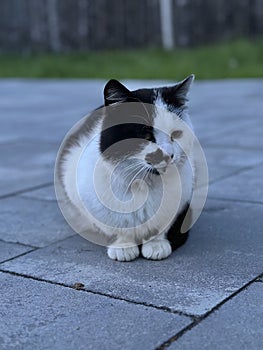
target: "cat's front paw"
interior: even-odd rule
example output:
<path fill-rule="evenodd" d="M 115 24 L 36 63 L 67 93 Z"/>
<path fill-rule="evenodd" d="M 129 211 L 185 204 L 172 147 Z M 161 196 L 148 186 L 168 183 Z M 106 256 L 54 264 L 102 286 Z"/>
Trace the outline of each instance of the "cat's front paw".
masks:
<path fill-rule="evenodd" d="M 142 254 L 144 258 L 148 259 L 157 260 L 161 260 L 168 257 L 172 252 L 172 249 L 170 243 L 167 239 L 156 239 L 143 244 L 142 249 Z"/>
<path fill-rule="evenodd" d="M 139 250 L 138 246 L 132 246 L 134 247 L 122 248 L 117 248 L 109 247 L 107 252 L 109 257 L 110 258 L 114 260 L 121 261 L 131 261 L 135 259 L 139 256 Z"/>

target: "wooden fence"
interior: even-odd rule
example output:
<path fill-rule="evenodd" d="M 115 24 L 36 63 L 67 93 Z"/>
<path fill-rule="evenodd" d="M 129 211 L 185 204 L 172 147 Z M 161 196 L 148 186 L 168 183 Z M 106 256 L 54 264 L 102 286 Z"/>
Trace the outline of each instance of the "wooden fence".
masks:
<path fill-rule="evenodd" d="M 15 52 L 19 53 L 42 52 L 61 52 L 95 50 L 118 48 L 141 48 L 166 46 L 167 29 L 170 36 L 169 45 L 174 47 L 191 46 L 242 37 L 255 37 L 263 34 L 263 0 L 0 0 L 0 52 Z M 170 2 L 170 11 L 163 11 L 160 2 Z"/>

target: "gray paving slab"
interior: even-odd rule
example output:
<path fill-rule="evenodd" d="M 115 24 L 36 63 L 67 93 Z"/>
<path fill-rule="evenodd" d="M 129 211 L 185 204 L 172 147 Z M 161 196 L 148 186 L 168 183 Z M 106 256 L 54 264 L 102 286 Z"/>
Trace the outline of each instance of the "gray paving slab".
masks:
<path fill-rule="evenodd" d="M 228 147 L 236 147 L 238 146 L 244 149 L 254 149 L 256 150 L 263 149 L 263 138 L 262 140 L 263 125 L 262 120 L 258 120 L 254 121 L 253 120 L 247 125 L 241 125 L 238 123 L 234 130 L 230 130 L 221 134 L 217 137 L 211 138 L 207 142 L 211 144 L 216 144 L 223 145 L 227 148 Z M 246 114 L 249 115 L 251 114 Z"/>
<path fill-rule="evenodd" d="M 261 125 L 260 116 L 257 110 L 253 111 L 247 109 L 242 106 L 242 110 L 239 108 L 242 103 L 241 97 L 239 101 L 232 102 L 233 104 L 231 108 L 222 105 L 217 102 L 210 101 L 205 111 L 199 111 L 197 106 L 191 102 L 191 115 L 196 134 L 203 143 L 205 144 L 224 145 L 224 139 L 226 135 L 232 139 L 231 146 L 236 147 L 236 143 L 235 140 L 244 135 L 244 133 L 248 134 L 253 131 L 255 124 Z M 243 146 L 241 142 L 238 146 Z M 247 117 L 251 115 L 251 119 Z M 199 99 L 202 99 L 201 95 Z M 242 132 L 240 132 L 242 128 Z"/>
<path fill-rule="evenodd" d="M 71 127 L 89 111 L 87 107 L 67 109 L 63 104 L 59 106 L 61 108 L 54 112 L 52 105 L 46 111 L 43 104 L 40 104 L 37 111 L 32 111 L 29 107 L 22 110 L 21 109 L 18 116 L 17 110 L 11 111 L 9 110 L 5 111 L 0 105 L 0 110 L 1 116 L 6 115 L 8 119 L 1 122 L 1 136 L 0 143 L 15 142 L 18 140 L 28 140 L 37 144 L 44 142 L 51 143 L 61 141 Z M 17 130 L 13 130 L 16 126 Z"/>
<path fill-rule="evenodd" d="M 47 201 L 56 202 L 56 198 L 54 186 L 52 185 L 35 190 L 29 191 L 19 195 L 19 197 L 26 198 L 42 200 Z"/>
<path fill-rule="evenodd" d="M 263 164 L 246 171 L 244 171 L 237 175 L 234 175 L 226 179 L 217 182 L 211 185 L 209 189 L 209 196 L 217 198 L 222 198 L 234 200 L 251 201 L 263 203 Z M 263 234 L 262 229 L 260 234 Z"/>
<path fill-rule="evenodd" d="M 248 150 L 237 148 L 227 148 L 223 147 L 213 146 L 206 145 L 203 149 L 205 153 L 209 171 L 209 178 L 210 182 L 218 181 L 216 180 L 227 177 L 233 174 L 237 174 L 240 170 L 250 167 L 256 166 L 263 162 L 263 157 L 261 149 L 250 151 L 252 150 L 246 149 Z"/>
<path fill-rule="evenodd" d="M 1 163 L 0 164 L 0 175 L 1 179 L 0 186 L 0 196 L 3 196 L 24 189 L 36 186 L 53 181 L 54 166 L 58 145 L 46 143 L 41 143 L 35 144 L 31 142 L 21 141 L 15 141 L 17 142 L 0 144 Z"/>
<path fill-rule="evenodd" d="M 89 111 L 101 104 L 104 81 L 88 80 L 52 80 L 0 79 L 0 104 L 1 126 L 1 141 L 13 141 L 19 138 L 33 140 L 37 142 L 46 141 L 58 141 L 63 138 L 65 134 L 72 125 Z"/>
<path fill-rule="evenodd" d="M 67 288 L 0 273 L 1 286 L 5 286 L 1 291 L 1 315 L 6 316 L 1 319 L 0 328 L 1 349 L 5 350 L 14 349 L 30 350 L 35 348 L 40 350 L 45 349 L 61 350 L 84 349 L 153 349 L 160 345 L 175 333 L 191 323 L 192 319 L 141 305 L 135 305 L 130 303 Z"/>
<path fill-rule="evenodd" d="M 141 304 L 151 304 L 199 316 L 206 312 L 263 272 L 262 238 L 262 166 L 258 166 L 262 159 L 262 119 L 263 79 L 198 82 L 194 84 L 190 98 L 190 110 L 195 128 L 207 155 L 210 171 L 210 180 L 215 182 L 210 188 L 209 196 L 226 200 L 209 200 L 205 210 L 194 228 L 187 244 L 165 261 L 155 262 L 139 259 L 130 263 L 119 263 L 109 260 L 106 256 L 105 248 L 96 246 L 75 235 L 65 222 L 56 205 L 52 186 L 27 192 L 22 195 L 0 200 L 0 240 L 13 243 L 2 242 L 2 262 L 9 258 L 13 260 L 1 264 L 2 269 L 65 284 L 81 282 L 91 291 L 131 300 L 140 304 L 136 306 L 122 301 L 72 290 L 60 286 L 9 276 L 11 282 L 0 284 L 9 287 L 4 291 L 5 301 L 10 300 L 11 306 L 5 309 L 6 328 L 0 332 L 0 342 L 16 348 L 50 348 L 89 348 L 105 348 L 105 342 L 114 348 L 129 348 L 133 343 L 137 349 L 142 344 L 144 350 L 149 345 L 153 348 L 177 333 L 188 323 L 189 319 L 183 317 L 167 319 L 171 314 L 147 308 Z M 0 195 L 52 181 L 54 160 L 59 144 L 70 127 L 83 116 L 102 102 L 102 91 L 105 81 L 73 80 L 38 80 L 2 79 L 0 83 L 0 113 L 1 117 L 0 140 Z M 241 348 L 237 336 L 247 344 L 239 329 L 244 328 L 248 341 L 257 349 L 258 329 L 253 333 L 254 324 L 259 318 L 251 305 L 258 305 L 258 292 L 247 295 L 248 305 L 245 296 L 227 309 L 220 308 L 211 322 L 211 328 L 206 322 L 200 331 L 186 333 L 180 341 L 186 339 L 185 348 L 199 349 L 195 345 L 210 344 L 216 334 L 219 339 L 210 347 L 226 348 L 222 335 L 225 321 L 232 331 L 226 332 L 226 338 L 235 350 Z M 130 89 L 165 85 L 162 81 L 125 81 Z M 43 248 L 16 258 L 29 250 L 17 243 L 26 244 Z M 241 315 L 238 322 L 238 308 L 248 317 L 249 322 Z M 205 328 L 209 329 L 210 337 L 205 335 Z M 140 335 L 135 340 L 134 334 Z"/>
<path fill-rule="evenodd" d="M 227 132 L 230 137 L 234 134 L 238 138 L 243 137 L 244 133 L 248 134 L 251 129 L 251 124 L 257 123 L 262 126 L 262 115 L 258 112 L 262 109 L 263 89 L 263 79 L 257 80 L 227 80 L 203 82 L 195 82 L 193 86 L 190 98 L 190 109 L 196 132 L 203 143 L 226 144 L 221 140 Z M 239 129 L 242 129 L 241 135 Z"/>
<path fill-rule="evenodd" d="M 51 203 L 46 201 L 42 201 L 35 199 L 31 199 L 16 197 L 10 197 L 0 201 L 1 206 L 0 217 L 0 237 L 3 241 L 26 244 L 38 247 L 42 247 L 73 235 L 74 233 L 64 220 L 58 207 L 56 202 Z"/>
<path fill-rule="evenodd" d="M 232 204 L 228 202 L 210 200 L 206 210 L 193 229 L 190 238 L 186 244 L 167 259 L 162 261 L 149 261 L 141 259 L 128 263 L 118 263 L 107 258 L 105 248 L 91 244 L 78 236 L 63 241 L 1 265 L 2 269 L 45 279 L 56 282 L 70 284 L 77 280 L 85 284 L 89 290 L 95 291 L 143 303 L 147 303 L 167 307 L 174 310 L 196 315 L 201 315 L 210 310 L 248 282 L 263 273 L 262 234 L 262 205 Z"/>
<path fill-rule="evenodd" d="M 19 244 L 9 243 L 1 241 L 0 242 L 0 263 L 7 260 L 15 257 L 30 251 L 32 250 L 32 247 L 21 245 Z"/>
<path fill-rule="evenodd" d="M 247 289 L 236 296 L 225 304 L 195 327 L 186 333 L 168 348 L 170 350 L 193 350 L 191 349 L 200 350 L 206 349 L 223 350 L 221 349 L 231 350 L 236 349 L 245 350 L 250 349 L 257 350 L 261 350 L 263 346 L 262 319 L 263 311 L 263 283 L 255 283 Z"/>

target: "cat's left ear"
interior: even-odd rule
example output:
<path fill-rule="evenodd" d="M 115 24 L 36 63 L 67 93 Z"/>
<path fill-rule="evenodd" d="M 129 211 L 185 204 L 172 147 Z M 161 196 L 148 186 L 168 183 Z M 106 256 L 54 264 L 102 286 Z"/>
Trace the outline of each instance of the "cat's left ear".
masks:
<path fill-rule="evenodd" d="M 104 89 L 104 98 L 105 106 L 108 106 L 115 103 L 126 102 L 131 95 L 130 89 L 129 91 L 123 84 L 122 84 L 117 80 L 113 79 L 111 79 L 106 85 Z"/>
<path fill-rule="evenodd" d="M 171 100 L 173 99 L 175 104 L 184 105 L 187 101 L 187 96 L 189 92 L 191 86 L 193 82 L 195 77 L 194 74 L 192 74 L 186 78 L 172 87 L 168 88 L 169 97 L 170 102 L 172 102 Z"/>
<path fill-rule="evenodd" d="M 176 94 L 179 98 L 179 96 L 184 97 L 186 98 L 190 89 L 191 86 L 195 78 L 194 74 L 192 74 L 186 78 L 182 81 L 176 84 Z"/>

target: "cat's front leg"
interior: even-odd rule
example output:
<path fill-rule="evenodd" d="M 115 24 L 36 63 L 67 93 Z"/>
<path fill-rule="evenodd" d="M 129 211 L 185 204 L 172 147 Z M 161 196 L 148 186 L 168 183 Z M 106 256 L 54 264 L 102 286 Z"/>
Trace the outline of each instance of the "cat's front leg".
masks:
<path fill-rule="evenodd" d="M 131 246 L 133 247 L 120 248 L 112 247 L 108 247 L 108 251 L 107 251 L 109 258 L 113 259 L 114 260 L 126 262 L 124 261 L 131 261 L 135 259 L 139 256 L 139 250 L 138 246 Z"/>
<path fill-rule="evenodd" d="M 147 242 L 142 245 L 142 251 L 141 251 L 144 258 L 154 260 L 161 260 L 166 258 L 172 253 L 172 249 L 170 243 L 166 238 L 166 235 L 163 234 Z"/>

